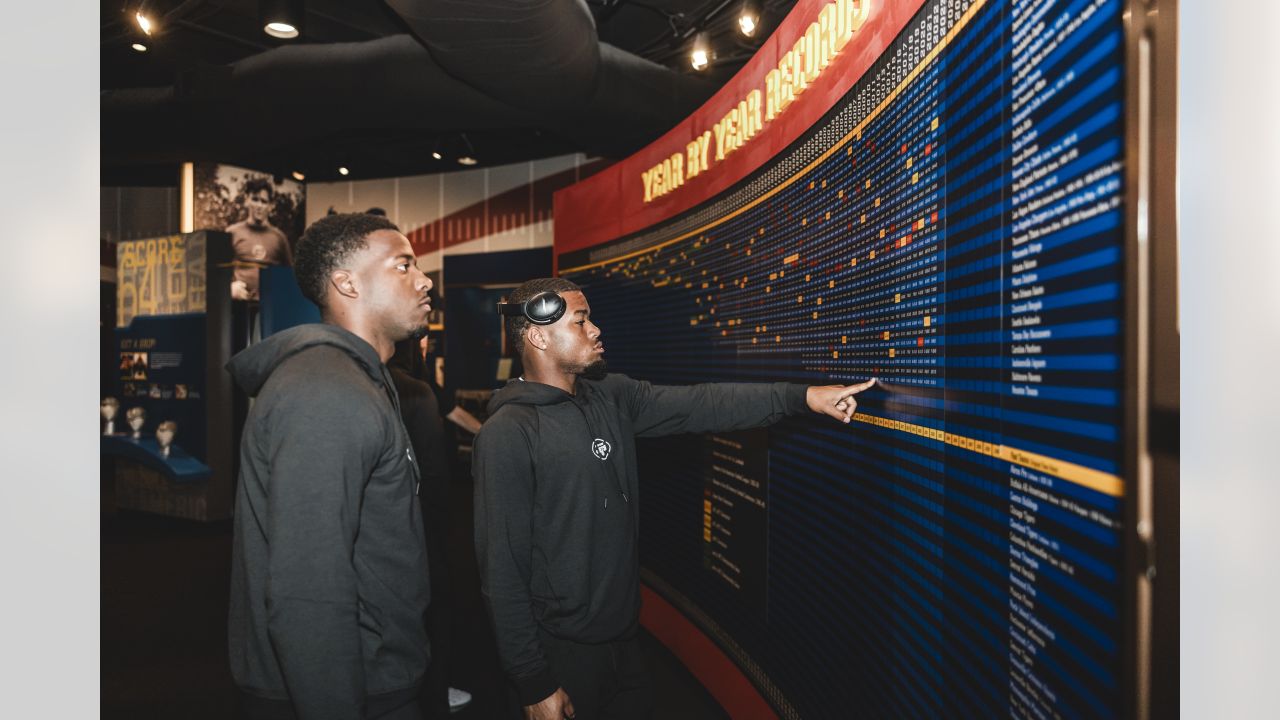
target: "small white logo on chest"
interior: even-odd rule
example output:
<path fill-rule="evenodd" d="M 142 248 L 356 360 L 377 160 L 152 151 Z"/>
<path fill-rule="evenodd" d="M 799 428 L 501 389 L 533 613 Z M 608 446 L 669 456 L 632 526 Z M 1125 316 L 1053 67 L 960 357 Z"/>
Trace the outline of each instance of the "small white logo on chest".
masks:
<path fill-rule="evenodd" d="M 594 455 L 601 460 L 607 460 L 611 450 L 611 446 L 609 442 L 598 438 L 593 440 L 591 449 L 593 454 Z"/>

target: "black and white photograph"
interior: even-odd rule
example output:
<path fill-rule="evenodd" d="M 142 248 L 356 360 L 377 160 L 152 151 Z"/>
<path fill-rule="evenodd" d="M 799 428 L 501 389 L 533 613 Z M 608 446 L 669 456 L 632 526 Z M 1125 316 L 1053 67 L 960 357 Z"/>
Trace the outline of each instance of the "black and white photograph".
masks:
<path fill-rule="evenodd" d="M 263 266 L 291 265 L 294 245 L 300 236 L 305 218 L 305 187 L 299 182 L 236 166 L 216 163 L 196 163 L 194 167 L 195 229 L 224 231 L 230 234 L 235 260 L 235 273 L 230 289 L 233 300 L 258 300 L 258 272 Z"/>

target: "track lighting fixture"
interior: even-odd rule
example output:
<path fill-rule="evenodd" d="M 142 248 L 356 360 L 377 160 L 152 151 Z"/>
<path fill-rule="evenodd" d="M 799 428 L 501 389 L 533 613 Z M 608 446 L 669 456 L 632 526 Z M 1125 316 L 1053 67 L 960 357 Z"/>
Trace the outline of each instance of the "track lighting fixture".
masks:
<path fill-rule="evenodd" d="M 690 59 L 691 67 L 696 71 L 700 71 L 708 67 L 714 56 L 711 46 L 709 33 L 702 31 L 695 34 L 690 54 Z"/>
<path fill-rule="evenodd" d="M 738 24 L 740 32 L 747 37 L 753 37 L 759 28 L 761 21 L 761 12 L 759 0 L 744 0 L 738 18 Z"/>
<path fill-rule="evenodd" d="M 479 161 L 474 157 L 475 151 L 465 133 L 463 133 L 462 138 L 466 146 L 467 151 L 456 159 L 458 163 L 465 166 L 475 166 Z"/>
<path fill-rule="evenodd" d="M 155 29 L 155 25 L 148 14 L 142 9 L 135 12 L 134 18 L 140 30 L 147 36 L 152 36 Z"/>

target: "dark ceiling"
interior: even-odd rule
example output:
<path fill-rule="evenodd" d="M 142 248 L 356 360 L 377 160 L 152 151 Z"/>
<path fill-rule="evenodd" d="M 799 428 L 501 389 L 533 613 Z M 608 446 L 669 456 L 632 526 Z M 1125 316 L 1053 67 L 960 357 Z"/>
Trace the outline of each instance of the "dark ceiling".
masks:
<path fill-rule="evenodd" d="M 308 181 L 337 181 L 339 165 L 349 167 L 353 179 L 412 175 L 464 169 L 455 158 L 469 153 L 484 167 L 578 152 L 608 158 L 623 158 L 659 136 L 692 111 L 737 72 L 794 4 L 794 0 L 764 1 L 763 26 L 751 39 L 737 33 L 740 0 L 306 0 L 300 38 L 280 41 L 263 33 L 256 0 L 104 0 L 101 6 L 101 108 L 102 184 L 107 185 L 173 185 L 183 161 L 221 161 L 285 175 L 300 170 Z M 716 55 L 710 69 L 692 72 L 687 56 L 695 31 L 709 31 Z M 131 18 L 141 5 L 158 23 L 152 37 L 145 37 Z M 146 53 L 130 48 L 136 41 L 147 45 Z"/>

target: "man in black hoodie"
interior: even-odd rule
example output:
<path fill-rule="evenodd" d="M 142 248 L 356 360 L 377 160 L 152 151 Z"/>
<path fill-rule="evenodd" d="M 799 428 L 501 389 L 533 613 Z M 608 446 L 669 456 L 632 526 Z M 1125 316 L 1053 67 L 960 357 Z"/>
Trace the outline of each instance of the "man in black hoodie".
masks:
<path fill-rule="evenodd" d="M 640 491 L 636 462 L 635 437 L 761 427 L 810 409 L 848 423 L 857 408 L 854 395 L 872 386 L 876 380 L 849 386 L 807 386 L 792 384 L 707 384 L 684 387 L 657 386 L 616 374 L 605 374 L 600 329 L 591 321 L 588 301 L 576 285 L 560 278 L 525 282 L 500 308 L 524 366 L 524 374 L 495 393 L 474 447 L 476 545 L 483 594 L 492 615 L 501 659 L 527 718 L 544 720 L 647 717 L 651 709 L 650 684 L 636 636 L 639 612 L 638 504 Z"/>
<path fill-rule="evenodd" d="M 398 397 L 385 363 L 397 341 L 423 333 L 428 325 L 430 280 L 416 267 L 413 250 L 405 236 L 387 218 L 359 214 L 326 216 L 312 225 L 299 241 L 294 269 L 303 294 L 320 307 L 323 323 L 290 328 L 234 356 L 227 367 L 245 392 L 256 397 L 244 425 L 234 527 L 229 629 L 230 664 L 250 718 L 419 718 L 415 701 L 429 658 L 423 616 L 429 600 L 428 572 L 421 510 L 417 501 L 419 478 L 411 442 L 400 418 Z"/>

